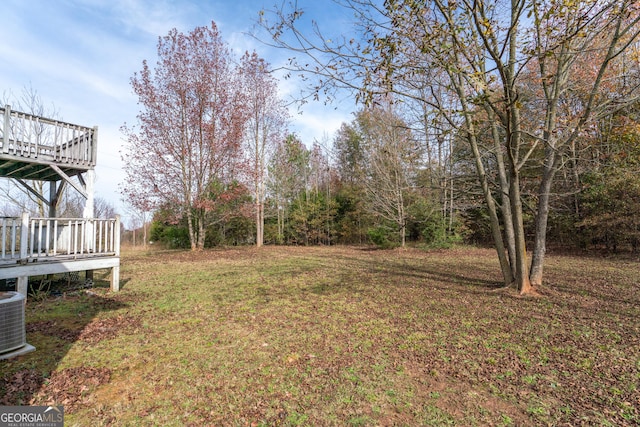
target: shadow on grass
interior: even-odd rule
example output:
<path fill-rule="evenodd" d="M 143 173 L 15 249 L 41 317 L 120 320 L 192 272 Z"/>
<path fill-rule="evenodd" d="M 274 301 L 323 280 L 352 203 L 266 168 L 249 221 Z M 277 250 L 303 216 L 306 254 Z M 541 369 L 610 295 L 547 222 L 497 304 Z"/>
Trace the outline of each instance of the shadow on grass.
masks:
<path fill-rule="evenodd" d="M 449 286 L 452 284 L 466 287 L 475 288 L 480 290 L 485 289 L 492 290 L 504 287 L 503 283 L 478 277 L 479 275 L 487 273 L 475 270 L 470 266 L 468 274 L 455 273 L 450 271 L 441 271 L 435 268 L 429 268 L 428 266 L 420 267 L 412 266 L 409 270 L 405 266 L 394 262 L 389 269 L 391 273 L 403 277 L 411 277 L 421 279 L 428 281 L 429 285 L 444 285 Z"/>
<path fill-rule="evenodd" d="M 368 262 L 360 258 L 344 257 L 352 265 L 357 265 L 359 270 L 370 272 L 379 278 L 385 276 L 394 278 L 393 282 L 394 286 L 409 286 L 413 287 L 422 285 L 432 287 L 451 289 L 451 285 L 468 292 L 484 292 L 504 288 L 504 283 L 499 280 L 500 271 L 498 265 L 494 271 L 484 266 L 476 265 L 461 266 L 459 262 L 453 262 L 449 268 L 445 268 L 441 265 L 435 266 L 430 266 L 426 257 L 424 265 L 409 264 L 387 258 L 378 263 Z M 496 280 L 488 279 L 487 276 L 496 276 Z"/>
<path fill-rule="evenodd" d="M 108 328 L 95 323 L 100 313 L 118 310 L 128 305 L 101 295 L 110 286 L 108 282 L 98 281 L 92 289 L 66 293 L 61 296 L 40 295 L 28 297 L 25 312 L 27 342 L 36 347 L 36 351 L 14 358 L 0 361 L 0 405 L 27 405 L 62 404 L 66 406 L 63 387 L 52 385 L 58 394 L 42 391 L 52 380 L 52 375 L 76 341 L 95 341 L 100 339 L 97 335 L 109 333 Z M 72 370 L 73 374 L 62 381 L 80 383 L 88 377 L 94 376 L 91 380 L 95 382 L 95 373 L 89 367 Z"/>

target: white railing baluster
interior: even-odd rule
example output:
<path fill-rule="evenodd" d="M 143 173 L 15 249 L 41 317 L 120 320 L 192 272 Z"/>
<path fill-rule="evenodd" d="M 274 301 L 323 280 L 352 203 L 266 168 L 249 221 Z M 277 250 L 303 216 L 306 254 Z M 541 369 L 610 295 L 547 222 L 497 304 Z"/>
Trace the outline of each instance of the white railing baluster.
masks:
<path fill-rule="evenodd" d="M 110 242 L 109 251 L 115 251 L 115 243 L 114 245 L 115 239 L 115 222 L 113 222 L 110 227 L 111 232 L 110 233 Z"/>
<path fill-rule="evenodd" d="M 30 256 L 33 256 L 34 252 L 35 234 L 35 223 L 31 222 L 30 232 L 29 245 L 29 252 Z"/>
<path fill-rule="evenodd" d="M 110 249 L 110 237 L 111 223 L 109 222 L 105 222 L 105 228 L 104 247 L 104 251 L 109 253 Z"/>
<path fill-rule="evenodd" d="M 72 232 L 72 223 L 69 219 L 67 229 L 68 227 L 68 231 L 67 236 L 68 234 L 67 243 L 67 254 L 69 255 L 73 252 L 71 251 L 72 245 L 72 241 L 73 237 Z"/>
<path fill-rule="evenodd" d="M 29 255 L 28 251 L 29 247 L 28 243 L 29 239 L 29 217 L 28 213 L 23 213 L 21 218 L 20 235 L 20 259 L 25 260 L 27 259 Z"/>
<path fill-rule="evenodd" d="M 98 225 L 98 229 L 97 233 L 98 233 L 97 251 L 102 252 L 103 252 L 102 239 L 103 227 L 104 221 L 100 221 Z"/>
<path fill-rule="evenodd" d="M 2 220 L 2 258 L 4 259 L 6 256 L 6 227 L 8 219 L 7 220 L 6 218 Z"/>
<path fill-rule="evenodd" d="M 17 237 L 16 239 L 17 233 L 17 227 L 15 219 L 14 222 L 12 226 L 11 248 L 11 258 L 15 258 L 16 251 Z"/>
<path fill-rule="evenodd" d="M 34 146 L 35 150 L 33 154 L 34 158 L 37 158 L 39 153 L 38 153 L 40 148 L 39 145 L 41 134 L 42 129 L 40 128 L 39 123 L 39 118 L 37 117 L 36 116 L 35 121 L 31 122 L 33 123 L 35 127 L 35 131 Z"/>
<path fill-rule="evenodd" d="M 10 123 L 11 109 L 9 105 L 6 105 L 4 109 L 3 126 L 3 145 L 2 150 L 5 154 L 9 153 L 9 145 L 10 127 L 11 129 Z"/>
<path fill-rule="evenodd" d="M 73 163 L 78 163 L 78 151 L 79 139 L 78 141 L 79 136 L 77 127 L 74 126 L 73 132 L 72 147 L 72 159 Z"/>
<path fill-rule="evenodd" d="M 76 254 L 77 252 L 77 243 L 78 245 L 77 230 L 78 230 L 77 221 L 72 222 L 72 227 L 73 245 L 72 250 L 69 254 Z"/>
<path fill-rule="evenodd" d="M 54 230 L 53 233 L 53 250 L 52 255 L 55 256 L 57 255 L 58 232 L 58 221 L 57 219 L 53 219 Z"/>
<path fill-rule="evenodd" d="M 80 254 L 84 254 L 84 248 L 86 236 L 86 226 L 85 228 L 86 223 L 87 222 L 83 221 L 81 222 L 80 223 L 80 233 L 81 237 L 80 242 Z"/>
<path fill-rule="evenodd" d="M 51 231 L 50 220 L 46 220 L 46 238 L 45 243 L 46 241 L 45 254 L 48 256 L 50 253 L 51 242 L 50 241 L 51 235 Z"/>
<path fill-rule="evenodd" d="M 43 233 L 42 224 L 42 220 L 38 220 L 37 231 L 38 229 L 37 236 L 37 244 L 38 248 L 37 249 L 36 256 L 40 256 L 42 253 L 42 231 Z M 34 222 L 34 227 L 35 225 L 35 220 Z"/>

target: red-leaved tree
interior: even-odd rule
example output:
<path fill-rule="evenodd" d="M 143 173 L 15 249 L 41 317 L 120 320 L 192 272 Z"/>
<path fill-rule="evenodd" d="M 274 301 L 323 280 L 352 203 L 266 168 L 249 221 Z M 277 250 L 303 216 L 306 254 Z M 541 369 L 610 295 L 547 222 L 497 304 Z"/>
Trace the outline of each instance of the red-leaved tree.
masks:
<path fill-rule="evenodd" d="M 225 197 L 220 197 L 219 189 L 224 188 L 235 179 L 235 175 L 240 168 L 242 132 L 246 115 L 238 85 L 236 71 L 231 64 L 230 52 L 212 21 L 211 27 L 199 27 L 187 34 L 172 30 L 158 41 L 158 59 L 154 69 L 144 60 L 142 70 L 131 78 L 132 87 L 139 100 L 140 109 L 135 126 L 124 125 L 122 130 L 128 142 L 123 157 L 126 179 L 122 187 L 123 195 L 132 205 L 147 209 L 163 205 L 175 206 L 179 216 L 186 217 L 192 251 L 203 248 L 209 215 Z"/>

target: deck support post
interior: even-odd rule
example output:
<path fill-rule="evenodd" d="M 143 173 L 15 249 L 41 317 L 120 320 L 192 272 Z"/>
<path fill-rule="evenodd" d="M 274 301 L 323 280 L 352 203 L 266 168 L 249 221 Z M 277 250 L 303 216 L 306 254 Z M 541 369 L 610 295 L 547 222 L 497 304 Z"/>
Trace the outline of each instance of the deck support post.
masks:
<path fill-rule="evenodd" d="M 120 268 L 118 265 L 117 267 L 113 267 L 111 270 L 111 280 L 110 285 L 112 293 L 113 292 L 118 292 L 120 288 L 119 279 L 119 274 Z"/>
<path fill-rule="evenodd" d="M 83 213 L 83 218 L 94 218 L 94 195 L 95 173 L 95 169 L 91 169 L 86 172 L 84 190 L 85 188 L 85 194 L 84 194 L 86 198 Z"/>
<path fill-rule="evenodd" d="M 83 213 L 83 218 L 88 219 L 94 217 L 94 193 L 95 171 L 91 169 L 86 172 L 86 179 L 85 184 L 86 198 Z M 95 251 L 95 246 L 94 237 L 95 233 L 94 228 L 94 224 L 88 221 L 86 224 L 85 240 L 84 244 L 88 252 Z M 85 277 L 93 279 L 93 270 L 85 271 Z M 81 175 L 79 175 L 79 179 L 81 179 Z"/>
<path fill-rule="evenodd" d="M 115 255 L 119 260 L 120 254 L 120 234 L 121 220 L 120 215 L 116 215 L 115 219 L 114 234 L 114 247 Z M 119 264 L 111 269 L 111 291 L 118 292 L 120 287 L 119 282 L 119 275 L 120 269 Z"/>
<path fill-rule="evenodd" d="M 21 294 L 25 296 L 25 301 L 27 296 L 28 290 L 28 276 L 17 277 L 16 287 L 16 291 Z"/>
<path fill-rule="evenodd" d="M 56 181 L 49 181 L 49 198 L 48 202 L 49 212 L 48 214 L 49 218 L 57 218 L 57 208 L 58 200 L 57 185 Z"/>

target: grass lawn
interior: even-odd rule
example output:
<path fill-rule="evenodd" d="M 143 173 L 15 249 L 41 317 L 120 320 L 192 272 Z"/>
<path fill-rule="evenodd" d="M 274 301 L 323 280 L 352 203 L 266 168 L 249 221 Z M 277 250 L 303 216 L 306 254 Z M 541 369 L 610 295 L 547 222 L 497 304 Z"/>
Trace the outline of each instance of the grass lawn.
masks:
<path fill-rule="evenodd" d="M 27 339 L 38 351 L 0 363 L 0 405 L 63 403 L 66 425 L 232 426 L 487 425 L 640 425 L 640 270 L 638 261 L 550 255 L 546 268 L 546 286 L 542 296 L 521 298 L 514 291 L 500 288 L 499 269 L 494 251 L 467 247 L 443 251 L 395 250 L 381 251 L 347 247 L 268 247 L 210 250 L 195 254 L 179 251 L 123 252 L 120 293 L 109 293 L 106 280 L 89 292 L 27 302 Z"/>

